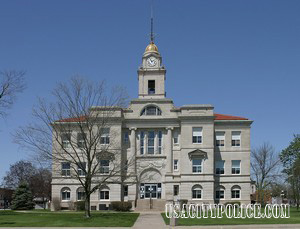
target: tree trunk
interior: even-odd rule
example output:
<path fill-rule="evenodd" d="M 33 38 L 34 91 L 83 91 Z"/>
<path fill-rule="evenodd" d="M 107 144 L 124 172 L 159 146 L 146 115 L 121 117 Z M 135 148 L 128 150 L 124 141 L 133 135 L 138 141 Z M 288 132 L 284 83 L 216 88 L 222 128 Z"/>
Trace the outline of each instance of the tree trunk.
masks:
<path fill-rule="evenodd" d="M 87 195 L 85 201 L 85 216 L 86 218 L 90 218 L 91 217 L 90 206 L 90 195 Z"/>

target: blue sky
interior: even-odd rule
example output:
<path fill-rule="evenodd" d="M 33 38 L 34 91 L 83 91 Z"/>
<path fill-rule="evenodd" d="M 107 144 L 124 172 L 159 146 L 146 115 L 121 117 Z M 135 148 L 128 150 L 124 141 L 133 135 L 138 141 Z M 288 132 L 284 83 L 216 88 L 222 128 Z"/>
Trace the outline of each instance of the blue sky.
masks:
<path fill-rule="evenodd" d="M 202 1 L 154 0 L 154 9 L 156 41 L 163 58 L 163 62 L 167 69 L 167 79 L 166 88 L 168 97 L 173 99 L 176 106 L 187 104 L 214 104 L 216 113 L 244 116 L 255 121 L 252 127 L 251 145 L 255 147 L 266 141 L 273 144 L 278 152 L 288 145 L 294 134 L 300 132 L 299 120 L 300 112 L 299 100 L 300 70 L 300 1 L 253 0 L 249 1 Z M 126 87 L 131 98 L 137 98 L 137 71 L 144 49 L 148 43 L 150 7 L 150 0 L 70 1 L 0 0 L 0 70 L 13 69 L 26 71 L 27 90 L 19 97 L 8 117 L 0 120 L 0 179 L 11 164 L 18 160 L 28 158 L 28 154 L 12 142 L 12 134 L 18 126 L 27 124 L 31 118 L 31 110 L 38 96 L 47 98 L 57 82 L 62 80 L 67 81 L 73 74 L 80 74 L 92 80 L 106 79 L 111 86 L 117 83 Z"/>

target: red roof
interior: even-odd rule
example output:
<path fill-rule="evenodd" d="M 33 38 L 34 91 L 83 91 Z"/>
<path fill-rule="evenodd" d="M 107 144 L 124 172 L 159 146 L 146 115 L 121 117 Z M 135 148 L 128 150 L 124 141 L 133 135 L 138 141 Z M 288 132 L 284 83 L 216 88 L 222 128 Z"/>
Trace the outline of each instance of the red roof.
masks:
<path fill-rule="evenodd" d="M 248 119 L 243 117 L 237 116 L 228 115 L 222 114 L 214 114 L 215 118 L 215 120 L 248 120 Z M 85 120 L 86 116 L 79 116 L 81 117 L 68 118 L 57 121 L 59 122 L 83 122 Z"/>
<path fill-rule="evenodd" d="M 219 114 L 214 114 L 215 116 L 215 120 L 248 120 L 247 118 L 236 116 L 229 115 Z"/>
<path fill-rule="evenodd" d="M 86 116 L 79 116 L 81 117 L 76 117 L 63 119 L 56 121 L 59 122 L 81 122 L 85 120 Z"/>

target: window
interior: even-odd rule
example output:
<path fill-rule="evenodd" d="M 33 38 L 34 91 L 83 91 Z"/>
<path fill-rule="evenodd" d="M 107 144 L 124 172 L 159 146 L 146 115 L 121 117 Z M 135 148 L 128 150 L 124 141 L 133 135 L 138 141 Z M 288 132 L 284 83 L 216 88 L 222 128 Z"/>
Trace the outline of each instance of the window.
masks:
<path fill-rule="evenodd" d="M 231 191 L 231 198 L 234 199 L 239 199 L 240 197 L 240 189 L 242 189 L 238 186 L 234 186 Z"/>
<path fill-rule="evenodd" d="M 85 162 L 81 162 L 78 166 L 77 172 L 78 170 L 78 176 L 85 176 L 86 174 L 86 163 Z"/>
<path fill-rule="evenodd" d="M 154 148 L 155 132 L 153 131 L 148 131 L 148 144 L 147 153 L 150 154 L 154 154 Z"/>
<path fill-rule="evenodd" d="M 174 185 L 173 188 L 173 194 L 174 196 L 178 196 L 179 194 L 179 185 Z"/>
<path fill-rule="evenodd" d="M 194 127 L 193 130 L 193 143 L 202 143 L 202 128 L 200 127 Z"/>
<path fill-rule="evenodd" d="M 77 200 L 80 201 L 85 200 L 85 193 L 83 188 L 78 188 L 77 193 Z"/>
<path fill-rule="evenodd" d="M 241 132 L 239 131 L 233 131 L 232 134 L 232 146 L 240 146 L 241 142 Z"/>
<path fill-rule="evenodd" d="M 100 160 L 100 173 L 103 174 L 109 174 L 109 160 Z"/>
<path fill-rule="evenodd" d="M 178 159 L 175 159 L 174 162 L 174 171 L 178 171 Z"/>
<path fill-rule="evenodd" d="M 154 106 L 148 106 L 142 110 L 141 115 L 151 115 L 153 116 L 157 115 L 161 115 L 162 114 L 160 109 L 158 107 Z"/>
<path fill-rule="evenodd" d="M 192 169 L 193 173 L 201 173 L 202 171 L 202 159 L 192 159 Z"/>
<path fill-rule="evenodd" d="M 124 144 L 129 144 L 129 134 L 127 130 L 125 133 L 124 131 L 124 141 L 123 139 Z"/>
<path fill-rule="evenodd" d="M 103 128 L 101 132 L 100 144 L 109 144 L 110 142 L 109 132 L 110 132 L 109 128 Z"/>
<path fill-rule="evenodd" d="M 148 94 L 155 94 L 155 80 L 148 80 Z"/>
<path fill-rule="evenodd" d="M 216 190 L 215 197 L 217 199 L 224 199 L 224 189 L 218 189 L 220 190 Z"/>
<path fill-rule="evenodd" d="M 124 185 L 123 189 L 124 187 L 123 191 L 124 197 L 128 196 L 128 185 Z"/>
<path fill-rule="evenodd" d="M 109 190 L 101 190 L 100 193 L 100 200 L 109 200 Z"/>
<path fill-rule="evenodd" d="M 71 192 L 69 188 L 63 188 L 61 191 L 61 197 L 62 201 L 69 201 L 71 196 Z"/>
<path fill-rule="evenodd" d="M 178 131 L 174 131 L 173 136 L 173 143 L 175 144 L 179 144 L 179 135 Z"/>
<path fill-rule="evenodd" d="M 193 187 L 192 190 L 192 199 L 201 199 L 202 197 L 202 187 L 198 185 L 197 185 Z"/>
<path fill-rule="evenodd" d="M 224 167 L 225 161 L 216 161 L 216 174 L 224 174 Z"/>
<path fill-rule="evenodd" d="M 143 131 L 141 131 L 140 134 L 140 154 L 143 155 L 144 153 L 144 143 L 145 135 Z"/>
<path fill-rule="evenodd" d="M 62 162 L 61 167 L 62 165 L 62 169 L 61 172 L 62 176 L 70 176 L 71 175 L 70 172 L 70 163 L 68 162 Z"/>
<path fill-rule="evenodd" d="M 158 153 L 161 154 L 162 152 L 162 131 L 158 131 Z"/>
<path fill-rule="evenodd" d="M 240 165 L 241 161 L 239 160 L 232 160 L 232 174 L 240 174 Z"/>
<path fill-rule="evenodd" d="M 225 132 L 216 132 L 216 146 L 224 146 L 225 144 Z"/>
<path fill-rule="evenodd" d="M 61 135 L 62 142 L 62 146 L 64 149 L 69 148 L 70 148 L 71 138 L 71 134 L 69 133 L 65 133 Z"/>
<path fill-rule="evenodd" d="M 124 171 L 127 172 L 128 170 L 128 160 L 126 160 L 125 163 L 124 167 Z"/>
<path fill-rule="evenodd" d="M 83 148 L 85 144 L 86 134 L 84 133 L 78 133 L 77 136 L 77 144 L 78 148 Z"/>

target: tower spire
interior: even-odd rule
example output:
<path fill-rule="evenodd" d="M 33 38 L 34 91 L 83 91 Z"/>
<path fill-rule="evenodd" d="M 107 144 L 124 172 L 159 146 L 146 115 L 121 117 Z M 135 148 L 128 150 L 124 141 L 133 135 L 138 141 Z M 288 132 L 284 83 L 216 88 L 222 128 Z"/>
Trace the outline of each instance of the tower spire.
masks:
<path fill-rule="evenodd" d="M 151 26 L 150 31 L 151 29 L 150 34 L 150 42 L 153 43 L 154 43 L 154 39 L 153 26 L 153 0 L 151 2 L 151 17 L 150 21 L 151 25 L 149 26 Z"/>

